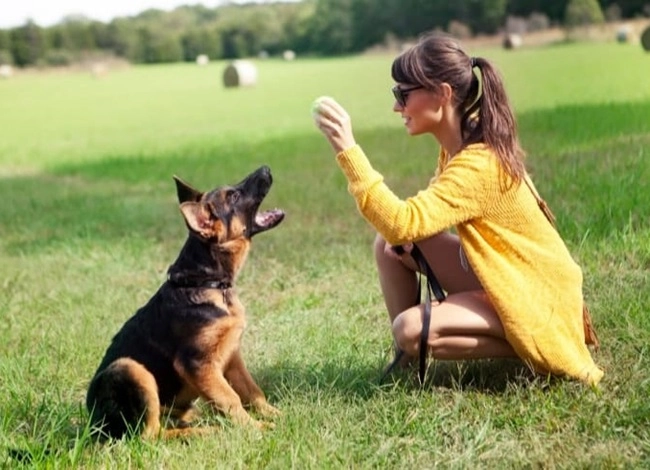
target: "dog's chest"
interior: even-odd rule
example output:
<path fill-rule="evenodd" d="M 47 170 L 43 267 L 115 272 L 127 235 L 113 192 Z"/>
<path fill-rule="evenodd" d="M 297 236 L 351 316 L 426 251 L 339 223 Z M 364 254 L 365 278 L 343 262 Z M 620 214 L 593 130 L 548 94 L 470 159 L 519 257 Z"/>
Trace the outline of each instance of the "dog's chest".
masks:
<path fill-rule="evenodd" d="M 231 288 L 223 290 L 219 289 L 211 289 L 204 291 L 202 295 L 204 301 L 211 304 L 216 308 L 225 312 L 228 316 L 237 317 L 245 317 L 245 311 L 243 306 L 239 299 L 235 290 Z"/>

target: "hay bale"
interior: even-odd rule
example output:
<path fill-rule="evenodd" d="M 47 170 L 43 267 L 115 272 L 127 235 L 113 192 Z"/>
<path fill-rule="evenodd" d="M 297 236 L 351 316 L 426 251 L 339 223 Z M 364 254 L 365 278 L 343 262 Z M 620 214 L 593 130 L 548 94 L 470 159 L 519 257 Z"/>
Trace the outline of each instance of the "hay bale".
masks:
<path fill-rule="evenodd" d="M 228 65 L 224 71 L 223 78 L 224 86 L 228 88 L 231 87 L 243 87 L 256 85 L 257 79 L 257 69 L 252 62 L 244 60 L 235 60 Z"/>
<path fill-rule="evenodd" d="M 650 52 L 650 26 L 643 31 L 643 32 L 640 39 L 641 41 L 642 46 L 644 50 Z"/>
<path fill-rule="evenodd" d="M 90 66 L 90 71 L 93 78 L 98 79 L 102 78 L 108 74 L 108 68 L 106 64 L 102 62 L 93 62 Z"/>
<path fill-rule="evenodd" d="M 205 54 L 201 54 L 196 57 L 196 61 L 197 65 L 202 66 L 208 65 L 209 61 L 209 57 Z"/>
<path fill-rule="evenodd" d="M 7 64 L 4 64 L 0 65 L 0 78 L 5 79 L 11 78 L 14 74 L 12 65 Z"/>
<path fill-rule="evenodd" d="M 285 50 L 283 53 L 283 59 L 286 61 L 292 61 L 295 59 L 296 55 L 294 51 L 292 50 Z"/>
<path fill-rule="evenodd" d="M 503 44 L 504 49 L 515 49 L 521 47 L 523 41 L 522 37 L 518 34 L 508 34 L 504 37 Z"/>
<path fill-rule="evenodd" d="M 619 43 L 626 43 L 630 41 L 632 30 L 631 32 L 631 27 L 628 25 L 622 25 L 617 29 L 616 34 L 616 41 Z"/>

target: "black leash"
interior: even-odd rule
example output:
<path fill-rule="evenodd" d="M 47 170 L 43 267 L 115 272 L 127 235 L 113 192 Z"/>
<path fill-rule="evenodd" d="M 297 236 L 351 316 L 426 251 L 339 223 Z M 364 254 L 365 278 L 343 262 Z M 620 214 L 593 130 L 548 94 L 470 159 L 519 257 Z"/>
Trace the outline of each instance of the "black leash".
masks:
<path fill-rule="evenodd" d="M 435 297 L 439 303 L 445 300 L 446 296 L 436 277 L 419 248 L 414 244 L 410 254 L 419 267 L 418 278 L 418 287 L 416 297 L 416 305 L 421 303 L 421 276 L 425 274 L 427 281 L 426 293 L 422 317 L 422 329 L 420 338 L 419 353 L 419 377 L 420 385 L 423 385 L 426 377 L 426 364 L 428 349 L 428 340 L 431 316 L 431 307 L 432 297 Z M 393 360 L 386 369 L 379 382 L 383 382 L 386 376 L 390 374 L 395 367 L 401 360 L 404 355 L 403 350 L 397 349 Z"/>
<path fill-rule="evenodd" d="M 431 303 L 434 296 L 439 303 L 444 301 L 446 296 L 436 277 L 419 248 L 414 243 L 411 255 L 419 266 L 420 273 L 425 273 L 427 281 L 427 286 L 424 304 L 422 322 L 422 330 L 420 339 L 419 358 L 419 375 L 420 385 L 424 384 L 427 369 L 426 364 L 428 349 L 428 342 L 431 314 Z M 418 281 L 418 303 L 421 297 L 421 283 Z"/>

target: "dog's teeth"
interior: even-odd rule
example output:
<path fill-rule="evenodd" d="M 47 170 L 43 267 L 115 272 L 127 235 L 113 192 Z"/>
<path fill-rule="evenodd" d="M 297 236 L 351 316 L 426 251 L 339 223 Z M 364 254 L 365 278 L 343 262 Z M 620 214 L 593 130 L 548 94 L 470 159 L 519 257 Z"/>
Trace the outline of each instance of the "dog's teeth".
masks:
<path fill-rule="evenodd" d="M 269 210 L 257 213 L 255 217 L 255 221 L 258 226 L 263 227 L 268 227 L 276 223 L 283 214 L 282 210 L 276 208 L 276 209 Z"/>

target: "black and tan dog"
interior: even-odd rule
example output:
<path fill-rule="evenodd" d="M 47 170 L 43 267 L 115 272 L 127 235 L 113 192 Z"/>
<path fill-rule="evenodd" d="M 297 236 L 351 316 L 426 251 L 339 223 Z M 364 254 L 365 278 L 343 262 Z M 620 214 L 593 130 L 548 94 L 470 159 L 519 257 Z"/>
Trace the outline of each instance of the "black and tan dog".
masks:
<path fill-rule="evenodd" d="M 195 400 L 201 398 L 239 424 L 250 424 L 262 428 L 265 424 L 252 418 L 243 406 L 250 406 L 263 416 L 275 416 L 279 411 L 270 405 L 246 368 L 240 350 L 241 337 L 245 326 L 245 311 L 234 288 L 235 279 L 245 261 L 253 236 L 276 226 L 284 219 L 284 213 L 277 209 L 258 213 L 259 206 L 273 184 L 270 168 L 263 166 L 236 185 L 218 188 L 206 193 L 201 193 L 175 177 L 180 208 L 189 230 L 189 235 L 178 257 L 168 270 L 168 279 L 151 299 L 127 321 L 113 339 L 88 389 L 86 401 L 94 431 L 105 437 L 119 438 L 128 433 L 138 433 L 147 438 L 191 434 L 201 429 L 189 427 Z M 162 430 L 161 419 L 168 413 L 176 426 Z"/>

